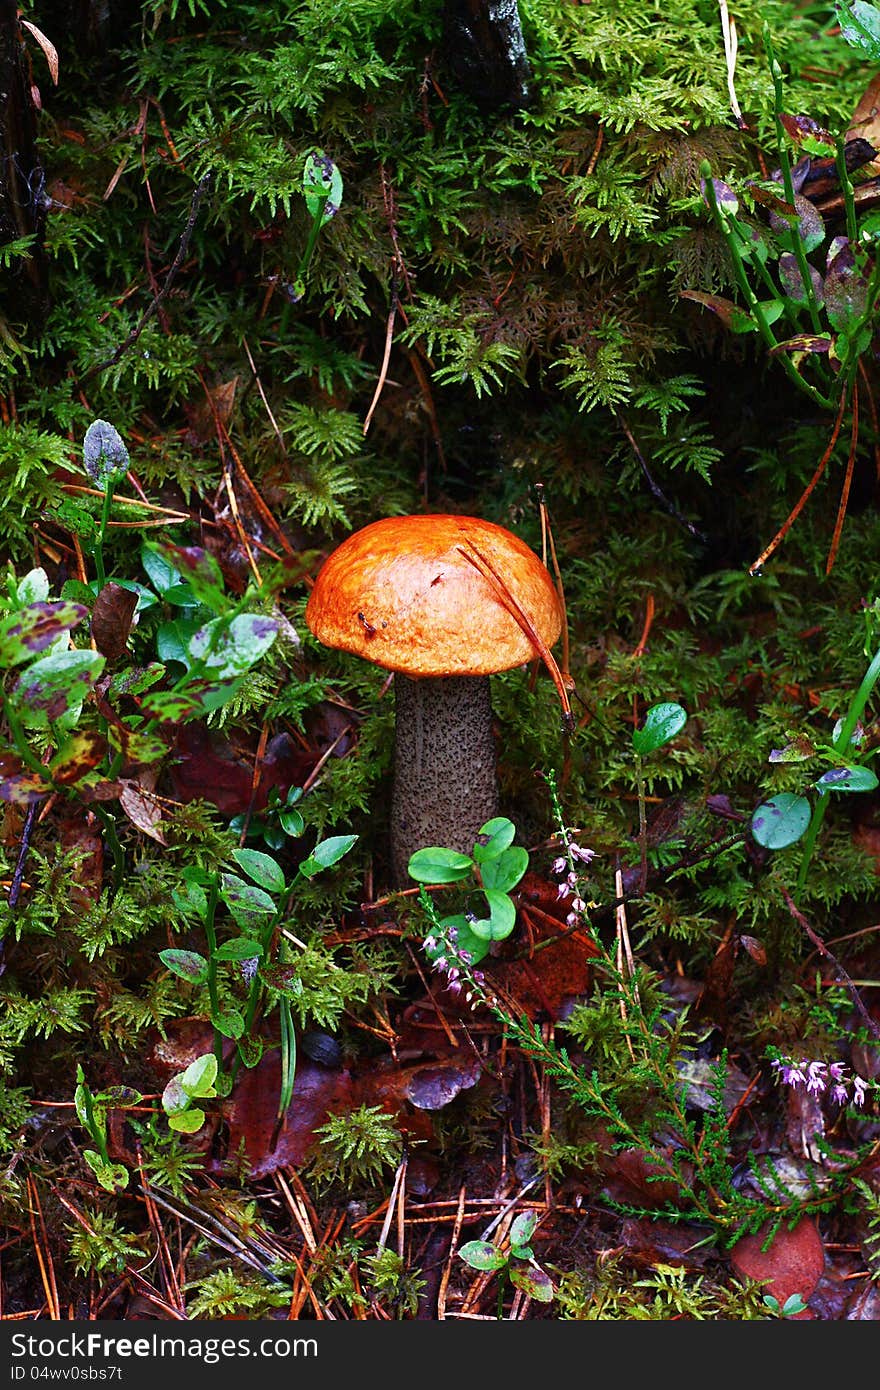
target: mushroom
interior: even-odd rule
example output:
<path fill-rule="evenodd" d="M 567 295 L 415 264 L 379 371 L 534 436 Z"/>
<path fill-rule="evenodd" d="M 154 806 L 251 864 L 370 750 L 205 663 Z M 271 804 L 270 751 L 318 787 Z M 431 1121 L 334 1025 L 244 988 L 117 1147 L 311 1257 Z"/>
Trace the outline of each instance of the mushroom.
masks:
<path fill-rule="evenodd" d="M 561 633 L 561 603 L 547 568 L 523 541 L 497 524 L 471 517 L 454 515 L 416 515 L 380 519 L 348 537 L 324 562 L 309 596 L 304 619 L 314 636 L 325 645 L 357 654 L 395 673 L 396 724 L 390 834 L 392 883 L 399 888 L 408 885 L 407 865 L 413 852 L 427 845 L 441 845 L 470 854 L 480 826 L 498 814 L 498 791 L 488 676 L 544 656 Z"/>

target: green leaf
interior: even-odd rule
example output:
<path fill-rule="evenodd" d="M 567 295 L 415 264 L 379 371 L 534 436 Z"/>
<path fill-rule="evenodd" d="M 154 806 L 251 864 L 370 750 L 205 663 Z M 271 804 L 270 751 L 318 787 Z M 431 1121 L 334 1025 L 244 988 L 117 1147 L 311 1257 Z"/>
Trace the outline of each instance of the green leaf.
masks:
<path fill-rule="evenodd" d="M 207 913 L 207 896 L 203 888 L 197 883 L 183 881 L 171 891 L 172 900 L 179 910 L 185 915 L 194 915 L 204 920 Z"/>
<path fill-rule="evenodd" d="M 237 924 L 241 927 L 259 930 L 274 916 L 277 909 L 274 900 L 262 890 L 231 874 L 222 874 L 221 879 L 221 891 L 223 899 Z"/>
<path fill-rule="evenodd" d="M 83 1150 L 83 1157 L 95 1176 L 101 1187 L 112 1193 L 127 1187 L 129 1182 L 129 1173 L 125 1165 L 107 1163 L 97 1151 L 91 1149 Z"/>
<path fill-rule="evenodd" d="M 305 878 L 313 878 L 319 871 L 333 866 L 350 850 L 359 837 L 355 835 L 347 835 L 327 838 L 316 845 L 311 855 L 300 864 L 298 872 Z"/>
<path fill-rule="evenodd" d="M 208 978 L 208 962 L 200 953 L 174 948 L 170 948 L 159 952 L 159 958 L 168 969 L 174 974 L 194 985 L 202 983 Z"/>
<path fill-rule="evenodd" d="M 224 617 L 216 618 L 198 629 L 189 640 L 188 651 L 191 658 L 202 662 L 213 673 L 221 679 L 231 679 L 245 674 L 269 649 L 277 636 L 278 622 L 269 616 L 260 614 L 239 614 L 230 621 Z"/>
<path fill-rule="evenodd" d="M 244 937 L 238 937 L 225 942 L 212 952 L 212 959 L 216 961 L 240 961 L 261 957 L 264 953 L 262 945 L 258 942 L 252 939 Z"/>
<path fill-rule="evenodd" d="M 169 1115 L 168 1120 L 169 1128 L 180 1133 L 192 1134 L 197 1132 L 205 1122 L 205 1112 L 196 1106 L 185 1111 Z"/>
<path fill-rule="evenodd" d="M 284 872 L 273 857 L 252 849 L 241 848 L 234 851 L 232 857 L 249 877 L 257 884 L 271 893 L 279 894 L 286 888 Z"/>
<path fill-rule="evenodd" d="M 239 1010 L 231 1008 L 212 1014 L 212 1022 L 217 1030 L 225 1037 L 237 1040 L 243 1036 L 245 1025 L 245 1018 Z"/>
<path fill-rule="evenodd" d="M 834 791 L 843 792 L 865 792 L 874 790 L 878 785 L 878 779 L 874 772 L 867 767 L 857 766 L 830 769 L 813 784 L 821 793 Z"/>
<path fill-rule="evenodd" d="M 343 193 L 343 180 L 338 167 L 322 149 L 318 149 L 309 154 L 306 160 L 303 173 L 303 192 L 309 213 L 314 218 L 321 212 L 321 226 L 325 224 L 336 214 L 341 204 Z"/>
<path fill-rule="evenodd" d="M 780 793 L 757 808 L 752 817 L 751 830 L 756 841 L 765 848 L 778 850 L 794 843 L 804 834 L 810 821 L 811 811 L 810 803 L 804 797 L 790 793 Z"/>
<path fill-rule="evenodd" d="M 507 894 L 486 888 L 485 895 L 490 911 L 489 919 L 476 919 L 469 924 L 473 933 L 484 940 L 493 941 L 505 939 L 513 930 L 516 918 L 516 908 Z"/>
<path fill-rule="evenodd" d="M 538 1223 L 538 1214 L 534 1211 L 527 1211 L 517 1216 L 511 1226 L 509 1236 L 511 1247 L 521 1247 L 527 1245 L 533 1235 Z"/>
<path fill-rule="evenodd" d="M 145 542 L 141 552 L 141 562 L 155 590 L 160 596 L 164 596 L 167 591 L 181 582 L 181 576 L 179 572 L 164 555 L 159 553 L 153 542 Z"/>
<path fill-rule="evenodd" d="M 281 811 L 278 816 L 279 822 L 287 835 L 296 838 L 303 834 L 305 826 L 302 814 L 294 808 L 289 808 Z"/>
<path fill-rule="evenodd" d="M 263 1041 L 259 1036 L 251 1034 L 244 1034 L 237 1042 L 237 1049 L 241 1062 L 246 1068 L 250 1069 L 258 1065 L 263 1055 L 264 1049 Z"/>
<path fill-rule="evenodd" d="M 408 865 L 408 874 L 418 882 L 437 884 L 457 882 L 466 878 L 473 872 L 474 860 L 469 856 L 453 850 L 440 847 L 428 847 L 416 851 L 410 858 Z"/>
<path fill-rule="evenodd" d="M 190 1095 L 184 1090 L 179 1074 L 170 1078 L 163 1090 L 161 1098 L 161 1103 L 164 1111 L 170 1116 L 185 1111 L 190 1105 Z"/>
<path fill-rule="evenodd" d="M 476 966 L 489 952 L 490 942 L 477 936 L 471 929 L 471 919 L 463 914 L 456 914 L 442 918 L 440 926 L 447 931 L 450 927 L 455 928 L 457 949 L 468 954 L 471 966 Z M 432 963 L 444 953 L 438 942 L 437 949 L 426 953 Z"/>
<path fill-rule="evenodd" d="M 507 893 L 519 883 L 528 868 L 529 859 L 528 850 L 519 846 L 511 846 L 503 851 L 498 857 L 480 865 L 480 870 L 482 883 L 485 889 Z"/>
<path fill-rule="evenodd" d="M 514 824 L 507 818 L 499 817 L 488 821 L 480 828 L 473 852 L 473 859 L 480 864 L 496 858 L 512 844 L 516 832 Z"/>
<path fill-rule="evenodd" d="M 52 654 L 30 665 L 19 678 L 14 688 L 14 699 L 19 706 L 21 719 L 30 727 L 46 728 L 69 712 L 80 707 L 101 673 L 105 663 L 104 657 L 94 651 L 73 649 Z"/>
<path fill-rule="evenodd" d="M 837 0 L 835 8 L 841 29 L 841 36 L 851 45 L 861 49 L 874 61 L 880 60 L 880 10 L 876 5 L 859 0 L 847 4 L 844 0 Z"/>
<path fill-rule="evenodd" d="M 32 659 L 34 655 L 44 650 L 59 638 L 74 628 L 88 616 L 88 609 L 82 604 L 62 601 L 52 602 L 38 601 L 0 620 L 0 668 L 13 666 Z"/>
<path fill-rule="evenodd" d="M 212 1053 L 205 1053 L 194 1060 L 178 1077 L 183 1090 L 189 1097 L 206 1097 L 214 1095 L 214 1083 L 218 1070 L 218 1064 L 216 1056 Z"/>
<path fill-rule="evenodd" d="M 632 733 L 632 747 L 639 756 L 644 756 L 658 749 L 675 737 L 684 726 L 687 720 L 686 710 L 679 704 L 671 702 L 655 705 L 647 711 L 644 726 Z"/>
<path fill-rule="evenodd" d="M 546 1272 L 539 1267 L 531 1264 L 523 1266 L 512 1264 L 510 1270 L 510 1277 L 512 1284 L 523 1292 L 529 1297 L 537 1301 L 547 1303 L 552 1302 L 554 1295 L 554 1291 L 552 1283 Z"/>
<path fill-rule="evenodd" d="M 227 608 L 229 603 L 220 566 L 212 554 L 201 547 L 180 547 L 167 542 L 151 543 L 167 561 L 169 568 L 176 566 L 192 596 L 189 601 L 197 600 L 215 613 L 221 613 Z M 169 591 L 172 586 L 162 592 L 167 602 L 173 601 Z"/>
<path fill-rule="evenodd" d="M 477 1240 L 473 1240 L 460 1247 L 458 1253 L 460 1258 L 473 1268 L 484 1271 L 501 1270 L 508 1262 L 508 1257 L 496 1247 L 488 1242 Z"/>
<path fill-rule="evenodd" d="M 41 566 L 29 571 L 16 586 L 16 597 L 19 607 L 23 607 L 27 604 L 49 600 L 50 585 L 47 573 Z"/>

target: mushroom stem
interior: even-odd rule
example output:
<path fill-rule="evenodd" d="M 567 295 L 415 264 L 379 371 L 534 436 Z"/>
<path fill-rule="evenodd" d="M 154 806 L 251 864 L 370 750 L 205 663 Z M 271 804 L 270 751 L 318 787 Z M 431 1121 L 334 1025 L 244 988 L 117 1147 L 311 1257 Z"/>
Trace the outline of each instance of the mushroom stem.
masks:
<path fill-rule="evenodd" d="M 394 887 L 412 887 L 407 871 L 410 856 L 419 848 L 438 845 L 470 854 L 480 826 L 497 814 L 498 794 L 489 682 L 487 676 L 449 676 L 412 678 L 395 673 L 396 730 L 394 776 L 391 811 L 391 856 Z"/>

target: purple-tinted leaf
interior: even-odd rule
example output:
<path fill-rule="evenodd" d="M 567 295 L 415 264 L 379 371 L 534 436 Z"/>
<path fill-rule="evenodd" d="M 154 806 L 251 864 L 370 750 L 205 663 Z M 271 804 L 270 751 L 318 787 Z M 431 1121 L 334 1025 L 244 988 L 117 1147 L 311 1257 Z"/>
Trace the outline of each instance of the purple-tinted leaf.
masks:
<path fill-rule="evenodd" d="M 537 1301 L 547 1303 L 551 1302 L 554 1296 L 554 1287 L 547 1273 L 534 1264 L 522 1265 L 511 1264 L 510 1277 L 512 1284 L 518 1288 L 529 1297 Z"/>
<path fill-rule="evenodd" d="M 809 333 L 795 336 L 777 344 L 770 350 L 769 355 L 775 355 L 783 352 L 822 354 L 830 352 L 833 340 L 830 334 L 813 335 Z"/>
<path fill-rule="evenodd" d="M 128 451 L 119 433 L 111 423 L 101 420 L 96 420 L 88 427 L 83 444 L 84 464 L 87 472 L 100 487 L 104 488 L 108 482 L 118 480 L 125 476 L 130 466 Z"/>
<path fill-rule="evenodd" d="M 796 303 L 803 304 L 808 301 L 808 295 L 797 259 L 792 253 L 786 252 L 779 257 L 779 278 L 784 293 Z M 818 305 L 822 302 L 824 289 L 822 276 L 814 266 L 808 264 L 808 269 L 814 298 Z"/>
<path fill-rule="evenodd" d="M 840 331 L 847 331 L 859 320 L 863 318 L 867 310 L 869 285 L 866 278 L 859 269 L 851 246 L 848 242 L 838 250 L 829 265 L 825 281 L 825 296 L 827 317 L 832 326 Z"/>
<path fill-rule="evenodd" d="M 714 193 L 715 200 L 720 210 L 729 215 L 735 215 L 738 210 L 739 204 L 735 193 L 723 180 L 713 178 L 711 182 Z M 707 180 L 701 180 L 701 191 L 706 202 L 710 203 L 707 191 Z"/>
<path fill-rule="evenodd" d="M 813 203 L 801 195 L 795 195 L 795 207 L 797 218 L 796 229 L 806 251 L 811 251 L 821 244 L 825 236 L 825 228 L 823 219 Z M 776 233 L 784 233 L 792 230 L 792 219 L 770 212 L 770 225 Z"/>
<path fill-rule="evenodd" d="M 252 928 L 258 931 L 275 915 L 276 905 L 272 898 L 261 889 L 231 874 L 222 874 L 221 879 L 222 896 L 233 918 L 239 926 L 245 929 Z"/>
<path fill-rule="evenodd" d="M 208 962 L 204 957 L 195 952 L 174 948 L 170 948 L 159 952 L 159 958 L 172 973 L 193 984 L 200 984 L 207 978 L 208 970 Z"/>
<path fill-rule="evenodd" d="M 834 154 L 837 146 L 833 136 L 808 116 L 781 114 L 779 119 L 785 130 L 794 142 L 804 146 L 809 154 Z"/>
<path fill-rule="evenodd" d="M 265 653 L 274 642 L 278 629 L 277 620 L 263 614 L 240 614 L 229 623 L 223 618 L 215 619 L 196 631 L 189 642 L 188 651 L 193 659 L 202 661 L 222 680 L 244 675 Z"/>
<path fill-rule="evenodd" d="M 507 1256 L 501 1252 L 498 1248 L 486 1241 L 475 1240 L 465 1243 L 458 1251 L 459 1257 L 473 1268 L 484 1271 L 501 1270 L 507 1263 Z"/>
<path fill-rule="evenodd" d="M 49 765 L 49 773 L 55 783 L 70 784 L 77 782 L 101 763 L 107 752 L 107 742 L 97 730 L 90 730 L 77 733 L 65 741 Z"/>
<path fill-rule="evenodd" d="M 88 650 L 69 650 L 55 653 L 31 665 L 20 677 L 14 688 L 14 696 L 21 717 L 28 727 L 46 727 L 82 703 L 103 669 L 104 659 L 99 653 Z"/>
<path fill-rule="evenodd" d="M 220 612 L 227 602 L 223 577 L 218 562 L 210 552 L 200 547 L 179 547 L 167 542 L 157 547 L 162 558 L 170 565 L 174 567 L 187 582 L 195 598 L 216 612 Z"/>
<path fill-rule="evenodd" d="M 867 767 L 846 767 L 830 769 L 814 784 L 819 791 L 837 790 L 846 792 L 867 791 L 873 791 L 878 785 L 878 779 L 875 773 Z"/>
<path fill-rule="evenodd" d="M 810 803 L 803 797 L 790 793 L 780 793 L 758 807 L 752 816 L 751 829 L 755 840 L 765 848 L 776 850 L 784 848 L 796 842 L 805 832 L 809 823 L 811 812 Z"/>
<path fill-rule="evenodd" d="M 77 626 L 88 614 L 87 608 L 81 604 L 64 601 L 36 601 L 17 613 L 8 615 L 0 623 L 0 666 L 13 666 L 30 659 L 39 652 L 44 650 L 65 633 Z"/>
<path fill-rule="evenodd" d="M 16 805 L 27 805 L 48 794 L 50 787 L 37 773 L 25 768 L 22 760 L 12 753 L 0 752 L 0 800 Z"/>
<path fill-rule="evenodd" d="M 533 1235 L 538 1223 L 538 1214 L 532 1210 L 521 1214 L 515 1218 L 510 1230 L 510 1239 L 511 1245 L 520 1246 L 526 1245 Z"/>
<path fill-rule="evenodd" d="M 807 760 L 815 754 L 815 749 L 809 739 L 803 735 L 799 735 L 781 749 L 772 750 L 767 761 L 773 763 L 794 763 Z"/>

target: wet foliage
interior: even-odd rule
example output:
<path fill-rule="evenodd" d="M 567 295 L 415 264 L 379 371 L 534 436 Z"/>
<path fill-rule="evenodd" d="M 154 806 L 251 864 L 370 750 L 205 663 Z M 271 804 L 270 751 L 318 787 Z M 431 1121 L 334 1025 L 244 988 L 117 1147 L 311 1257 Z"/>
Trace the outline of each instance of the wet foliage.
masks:
<path fill-rule="evenodd" d="M 878 950 L 880 641 L 877 299 L 880 289 L 880 9 L 743 0 L 731 25 L 723 6 L 679 0 L 646 11 L 615 0 L 525 0 L 494 29 L 490 6 L 408 0 L 48 1 L 0 8 L 4 147 L 0 199 L 0 880 L 0 1199 L 4 1317 L 392 1319 L 876 1320 L 880 1315 L 880 954 Z M 504 526 L 543 558 L 565 601 L 563 638 L 531 664 L 490 676 L 500 806 L 466 852 L 433 842 L 412 857 L 410 887 L 394 884 L 389 847 L 395 688 L 392 673 L 314 639 L 303 615 L 320 563 L 353 529 L 410 512 L 474 515 Z M 504 575 L 479 575 L 511 607 Z"/>

